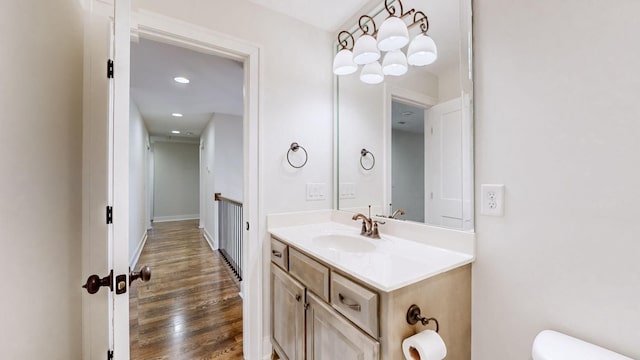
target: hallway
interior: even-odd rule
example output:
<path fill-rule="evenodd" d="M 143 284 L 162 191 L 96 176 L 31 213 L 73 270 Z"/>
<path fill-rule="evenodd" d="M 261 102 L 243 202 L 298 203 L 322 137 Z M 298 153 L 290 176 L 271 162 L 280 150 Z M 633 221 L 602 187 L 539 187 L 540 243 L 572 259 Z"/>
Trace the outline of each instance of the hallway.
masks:
<path fill-rule="evenodd" d="M 148 264 L 152 271 L 151 281 L 144 283 L 137 281 L 130 287 L 130 328 L 132 360 L 175 359 L 242 359 L 242 299 L 238 296 L 239 286 L 220 254 L 212 251 L 198 228 L 198 220 L 155 223 L 150 232 L 136 269 Z"/>

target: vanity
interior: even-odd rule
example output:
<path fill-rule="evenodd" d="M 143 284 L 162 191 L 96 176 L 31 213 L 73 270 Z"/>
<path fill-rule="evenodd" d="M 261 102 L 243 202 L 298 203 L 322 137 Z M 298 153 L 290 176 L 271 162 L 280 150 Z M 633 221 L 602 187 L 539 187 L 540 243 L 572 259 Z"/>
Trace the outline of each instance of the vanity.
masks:
<path fill-rule="evenodd" d="M 380 239 L 373 239 L 360 235 L 359 223 L 348 224 L 343 213 L 337 210 L 331 215 L 301 225 L 268 227 L 271 238 L 271 295 L 272 345 L 279 359 L 403 359 L 402 340 L 425 329 L 437 329 L 448 349 L 447 359 L 470 359 L 471 343 L 471 270 L 472 254 L 447 249 L 382 233 Z M 413 305 L 420 306 L 421 316 L 437 319 L 424 326 L 420 322 L 411 326 L 407 321 L 407 311 Z M 465 240 L 473 247 L 473 236 L 466 236 Z"/>

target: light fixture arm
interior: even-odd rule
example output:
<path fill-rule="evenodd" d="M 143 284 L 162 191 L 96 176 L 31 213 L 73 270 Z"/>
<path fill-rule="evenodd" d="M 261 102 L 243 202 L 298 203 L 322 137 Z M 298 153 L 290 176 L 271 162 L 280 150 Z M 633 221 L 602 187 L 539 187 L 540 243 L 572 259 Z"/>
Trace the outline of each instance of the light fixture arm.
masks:
<path fill-rule="evenodd" d="M 411 14 L 415 11 L 415 9 L 411 9 L 406 12 L 404 12 L 403 5 L 401 1 L 402 0 L 385 0 L 385 8 L 389 15 L 389 17 L 395 16 L 401 18 L 403 18 Z M 394 3 L 398 3 L 399 5 L 399 13 L 400 14 L 396 15 L 397 10 L 393 4 Z"/>
<path fill-rule="evenodd" d="M 368 15 L 362 15 L 359 19 L 359 27 L 363 34 L 363 35 L 367 35 L 376 36 L 378 30 L 374 19 L 370 16 Z M 371 23 L 372 25 L 373 31 L 369 34 L 370 29 L 368 24 Z M 367 20 L 368 21 L 363 21 L 363 20 Z"/>
<path fill-rule="evenodd" d="M 421 32 L 426 35 L 427 32 L 429 28 L 429 23 L 427 15 L 425 14 L 421 11 L 417 11 L 414 15 L 413 23 L 408 26 L 410 28 L 414 26 L 419 24 L 420 26 Z"/>
<path fill-rule="evenodd" d="M 338 35 L 338 42 L 340 46 L 340 50 L 346 49 L 349 50 L 353 50 L 354 44 L 355 46 L 355 41 L 353 36 L 350 32 L 346 31 L 341 31 Z"/>

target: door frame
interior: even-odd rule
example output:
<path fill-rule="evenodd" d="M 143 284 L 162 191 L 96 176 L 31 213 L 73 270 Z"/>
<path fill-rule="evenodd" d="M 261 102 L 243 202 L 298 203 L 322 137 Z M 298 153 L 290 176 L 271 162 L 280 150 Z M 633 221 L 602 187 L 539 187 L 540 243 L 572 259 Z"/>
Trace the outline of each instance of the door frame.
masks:
<path fill-rule="evenodd" d="M 243 122 L 244 172 L 244 209 L 245 219 L 251 226 L 244 233 L 243 262 L 244 266 L 242 286 L 243 300 L 243 350 L 245 359 L 257 359 L 262 357 L 262 296 L 262 249 L 258 232 L 262 227 L 259 220 L 262 204 L 259 197 L 261 173 L 258 165 L 261 161 L 259 136 L 261 132 L 260 125 L 261 66 L 260 57 L 261 50 L 259 46 L 242 41 L 206 28 L 144 10 L 132 11 L 132 34 L 194 50 L 234 59 L 244 63 L 244 86 L 245 92 Z"/>
<path fill-rule="evenodd" d="M 383 198 L 383 207 L 390 203 L 392 199 L 392 103 L 394 100 L 419 107 L 424 109 L 425 111 L 434 106 L 438 103 L 438 99 L 419 92 L 385 83 L 384 86 L 384 98 L 383 135 L 383 145 L 384 153 L 383 162 L 384 178 L 383 185 L 384 189 Z"/>
<path fill-rule="evenodd" d="M 260 55 L 263 49 L 259 46 L 210 29 L 148 11 L 140 9 L 131 12 L 130 33 L 133 38 L 141 35 L 146 38 L 171 44 L 185 48 L 237 60 L 244 64 L 244 104 L 243 125 L 244 169 L 244 220 L 251 226 L 244 231 L 243 261 L 244 265 L 242 286 L 243 302 L 243 351 L 245 359 L 256 359 L 263 358 L 266 344 L 262 334 L 263 324 L 263 293 L 262 244 L 259 240 L 265 236 L 264 212 L 262 198 L 262 167 L 258 165 L 263 163 L 260 138 L 262 127 L 260 120 L 262 112 L 260 101 L 262 94 L 262 65 Z M 128 113 L 114 129 L 114 139 L 128 139 Z M 126 166 L 118 166 L 117 178 L 128 182 L 128 162 Z M 125 336 L 117 335 L 118 339 L 114 339 L 114 346 L 124 346 Z M 129 68 L 129 61 L 116 63 L 116 75 L 119 68 Z M 128 232 L 118 235 L 118 241 L 128 241 Z M 99 6 L 98 11 L 107 11 L 108 6 Z M 127 216 L 123 208 L 119 214 L 120 218 Z M 120 154 L 128 152 L 128 148 L 119 150 Z M 83 185 L 88 185 L 88 180 L 83 177 Z M 116 48 L 125 46 L 116 42 Z M 93 0 L 104 4 L 105 0 Z M 112 17 L 112 12 L 104 15 Z M 122 199 L 123 194 L 115 194 Z M 121 327 L 116 324 L 116 330 Z M 90 157 L 91 153 L 83 156 Z M 91 341 L 85 338 L 84 342 Z M 129 260 L 127 255 L 125 262 Z M 121 185 L 127 188 L 126 184 Z"/>

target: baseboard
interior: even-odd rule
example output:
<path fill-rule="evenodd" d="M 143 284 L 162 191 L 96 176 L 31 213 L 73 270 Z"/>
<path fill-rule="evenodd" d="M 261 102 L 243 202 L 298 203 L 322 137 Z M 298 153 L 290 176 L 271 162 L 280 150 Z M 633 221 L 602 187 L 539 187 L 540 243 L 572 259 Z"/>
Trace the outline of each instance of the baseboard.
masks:
<path fill-rule="evenodd" d="M 208 244 L 213 251 L 217 251 L 213 237 L 207 230 L 206 228 L 203 228 L 203 234 Z"/>
<path fill-rule="evenodd" d="M 157 216 L 153 218 L 153 222 L 168 222 L 172 221 L 193 220 L 198 220 L 199 218 L 199 214 L 192 214 L 188 215 L 184 215 L 166 216 Z"/>
<path fill-rule="evenodd" d="M 147 235 L 147 231 L 144 231 L 144 232 L 136 250 L 133 255 L 129 262 L 130 266 L 131 269 L 135 269 L 136 266 L 148 237 Z"/>

